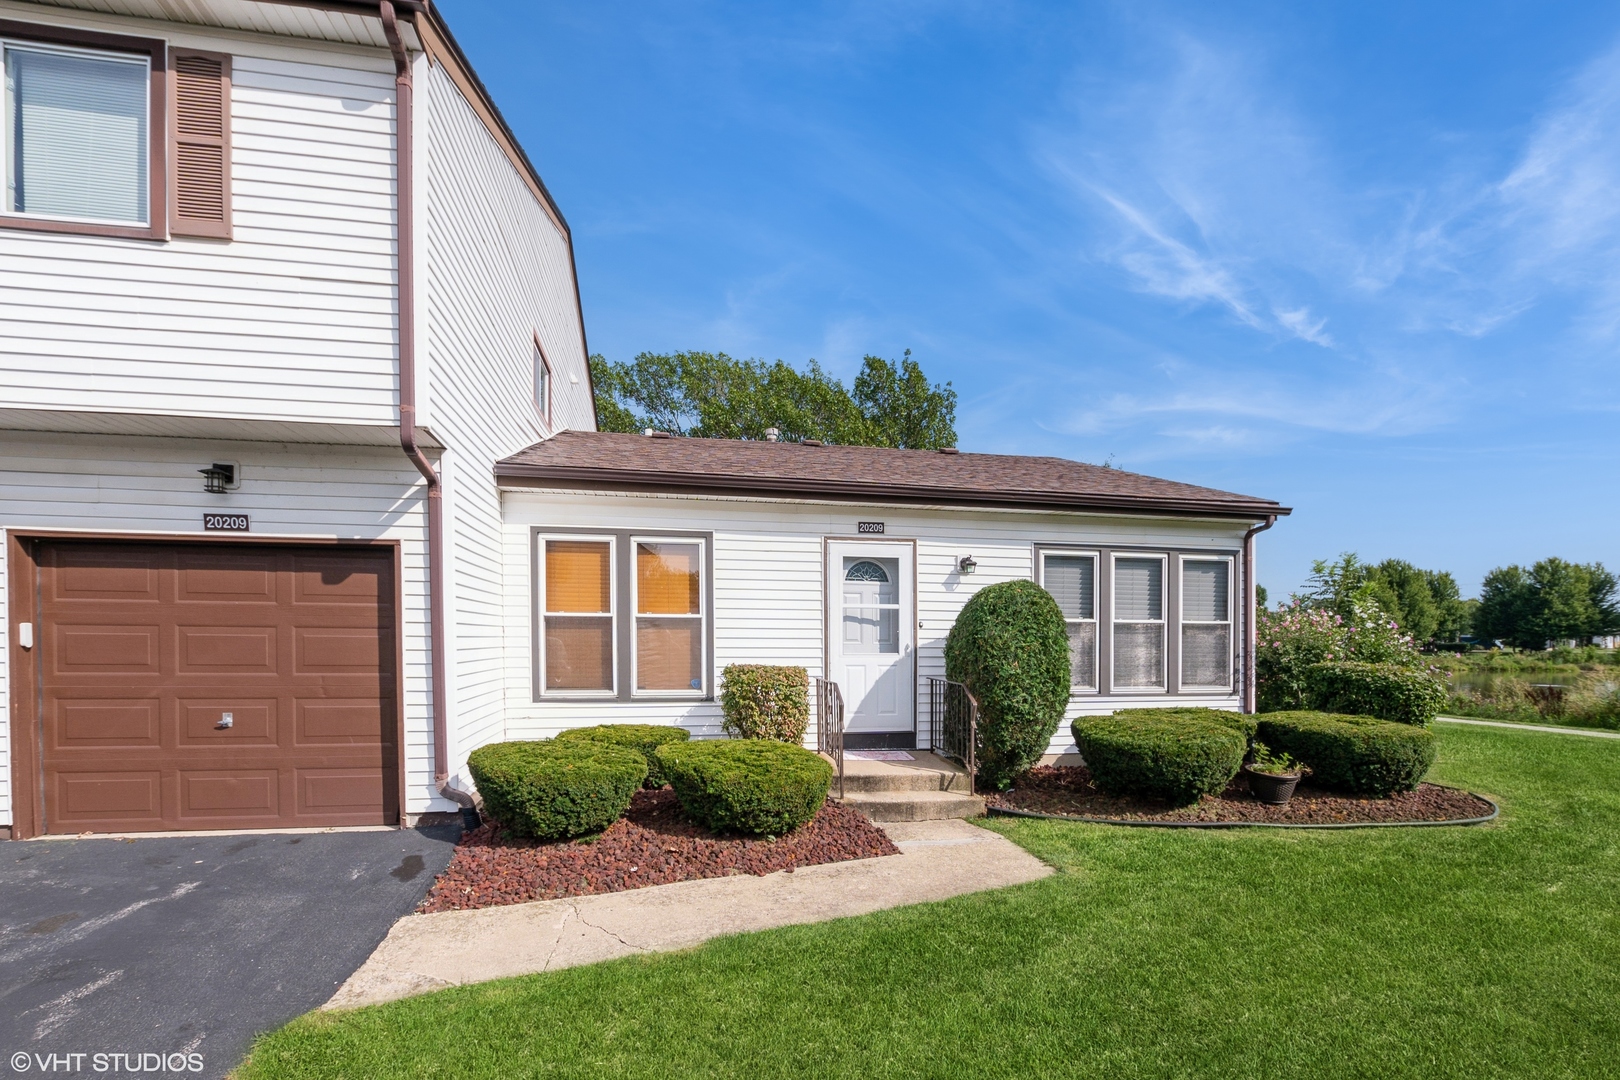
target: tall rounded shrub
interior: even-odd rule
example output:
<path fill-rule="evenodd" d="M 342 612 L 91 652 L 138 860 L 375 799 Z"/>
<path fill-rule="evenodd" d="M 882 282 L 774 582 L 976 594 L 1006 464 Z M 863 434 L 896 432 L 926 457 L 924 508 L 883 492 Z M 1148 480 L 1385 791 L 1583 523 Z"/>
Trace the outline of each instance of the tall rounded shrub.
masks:
<path fill-rule="evenodd" d="M 639 751 L 626 747 L 583 741 L 540 740 L 502 742 L 481 747 L 469 754 L 468 767 L 484 803 L 485 811 L 514 835 L 553 840 L 599 832 L 620 818 L 647 774 L 646 760 Z"/>
<path fill-rule="evenodd" d="M 1054 598 L 1042 588 L 1030 581 L 1011 581 L 988 586 L 969 599 L 955 621 L 946 643 L 946 678 L 965 684 L 980 704 L 978 766 L 980 780 L 996 789 L 1005 789 L 1013 778 L 1037 763 L 1059 726 L 1070 696 L 1070 663 L 1065 620 Z"/>
<path fill-rule="evenodd" d="M 734 738 L 755 739 L 772 739 L 797 745 L 803 742 L 809 719 L 808 677 L 807 668 L 796 666 L 733 664 L 723 668 L 720 700 L 724 730 Z"/>
<path fill-rule="evenodd" d="M 561 742 L 584 742 L 628 747 L 641 753 L 647 762 L 648 772 L 643 786 L 650 789 L 662 788 L 668 781 L 657 760 L 655 753 L 657 748 L 668 743 L 688 741 L 690 734 L 686 729 L 669 725 L 623 724 L 606 724 L 562 731 L 556 738 Z"/>

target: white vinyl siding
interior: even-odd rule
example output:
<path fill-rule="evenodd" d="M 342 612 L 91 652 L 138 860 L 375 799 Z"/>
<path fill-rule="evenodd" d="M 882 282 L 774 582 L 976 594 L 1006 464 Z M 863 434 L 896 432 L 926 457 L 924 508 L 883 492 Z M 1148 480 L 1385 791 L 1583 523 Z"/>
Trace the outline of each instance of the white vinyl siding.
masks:
<path fill-rule="evenodd" d="M 1183 558 L 1181 562 L 1182 587 L 1181 666 L 1181 686 L 1191 688 L 1229 688 L 1232 684 L 1231 637 L 1232 625 L 1231 580 L 1231 561 L 1226 559 L 1199 559 Z"/>
<path fill-rule="evenodd" d="M 150 61 L 148 57 L 6 41 L 4 45 L 4 147 L 7 213 L 66 219 L 141 225 L 148 224 Z"/>
<path fill-rule="evenodd" d="M 161 242 L 0 229 L 0 286 L 8 299 L 0 313 L 0 400 L 9 408 L 387 426 L 396 424 L 392 70 L 385 57 L 365 58 L 306 49 L 310 63 L 262 55 L 242 39 L 189 38 L 188 44 L 232 54 L 233 241 L 178 239 Z"/>
<path fill-rule="evenodd" d="M 202 513 L 222 510 L 249 515 L 253 536 L 399 540 L 401 546 L 406 814 L 433 809 L 431 723 L 424 499 L 420 478 L 396 448 L 288 446 L 265 443 L 0 432 L 0 501 L 7 530 L 39 529 L 210 538 L 202 529 Z M 8 652 L 0 648 L 0 825 L 11 821 Z M 227 495 L 208 495 L 197 470 L 216 460 L 241 463 L 242 488 Z M 0 602 L 8 579 L 3 565 L 9 549 L 0 543 Z"/>
<path fill-rule="evenodd" d="M 531 567 L 534 528 L 625 532 L 641 537 L 701 529 L 713 535 L 713 605 L 712 670 L 718 680 L 728 663 L 802 664 L 813 677 L 823 674 L 826 651 L 826 538 L 855 538 L 857 521 L 885 520 L 885 539 L 916 542 L 917 700 L 920 736 L 926 734 L 928 676 L 944 676 L 944 642 L 962 606 L 978 589 L 1006 580 L 1036 580 L 1036 545 L 1104 551 L 1111 545 L 1228 553 L 1240 542 L 1244 525 L 1058 514 L 1023 514 L 831 505 L 758 499 L 505 490 L 506 605 L 501 623 L 506 645 L 506 709 L 501 738 L 540 738 L 573 727 L 612 722 L 681 724 L 698 737 L 721 736 L 720 709 L 715 700 L 535 701 Z M 1231 690 L 1168 694 L 1162 691 L 1076 694 L 1050 745 L 1050 753 L 1074 752 L 1067 720 L 1150 703 L 1237 709 L 1239 697 Z M 979 567 L 971 578 L 955 572 L 959 556 L 971 553 Z M 1106 617 L 1101 594 L 1093 601 Z M 816 717 L 807 738 L 813 742 Z"/>

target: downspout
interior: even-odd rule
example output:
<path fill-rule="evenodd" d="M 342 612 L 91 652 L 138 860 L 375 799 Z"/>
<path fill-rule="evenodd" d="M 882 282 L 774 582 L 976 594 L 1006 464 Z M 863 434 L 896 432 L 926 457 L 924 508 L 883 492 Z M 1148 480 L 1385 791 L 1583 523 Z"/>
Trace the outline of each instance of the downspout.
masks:
<path fill-rule="evenodd" d="M 413 89 L 409 57 L 399 32 L 394 4 L 389 0 L 380 0 L 379 15 L 396 67 L 396 217 L 397 221 L 399 430 L 402 449 L 427 483 L 427 557 L 429 578 L 430 662 L 434 787 L 439 795 L 467 809 L 474 805 L 471 795 L 451 786 L 449 774 L 444 613 L 442 497 L 442 480 L 418 445 L 416 440 L 413 167 Z"/>
<path fill-rule="evenodd" d="M 1257 710 L 1256 655 L 1258 645 L 1254 545 L 1254 536 L 1272 527 L 1278 518 L 1271 514 L 1264 523 L 1250 528 L 1243 537 L 1243 567 L 1245 590 L 1243 701 L 1243 712 L 1253 715 Z"/>

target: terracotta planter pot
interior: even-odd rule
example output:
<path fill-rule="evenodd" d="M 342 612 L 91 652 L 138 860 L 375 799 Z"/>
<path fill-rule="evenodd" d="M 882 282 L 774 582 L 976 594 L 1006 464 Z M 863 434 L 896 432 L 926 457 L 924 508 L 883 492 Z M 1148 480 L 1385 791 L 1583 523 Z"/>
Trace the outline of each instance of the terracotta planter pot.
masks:
<path fill-rule="evenodd" d="M 1245 764 L 1242 769 L 1247 776 L 1251 792 L 1263 803 L 1274 805 L 1286 804 L 1290 799 L 1302 777 L 1301 773 L 1278 775 L 1255 771 L 1250 765 Z"/>

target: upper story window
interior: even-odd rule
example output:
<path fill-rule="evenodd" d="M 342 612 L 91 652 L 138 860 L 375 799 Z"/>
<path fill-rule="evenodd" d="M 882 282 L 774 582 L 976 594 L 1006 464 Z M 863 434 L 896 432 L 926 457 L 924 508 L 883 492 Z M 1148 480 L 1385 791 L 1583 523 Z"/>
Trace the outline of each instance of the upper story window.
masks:
<path fill-rule="evenodd" d="M 150 195 L 151 57 L 5 40 L 4 45 L 5 99 L 6 213 L 137 226 L 150 225 L 152 208 Z"/>
<path fill-rule="evenodd" d="M 1098 640 L 1096 614 L 1096 554 L 1045 551 L 1041 559 L 1041 584 L 1055 599 L 1066 620 L 1071 664 L 1071 689 L 1075 691 L 1098 689 L 1097 672 Z"/>
<path fill-rule="evenodd" d="M 552 374 L 549 363 L 536 335 L 534 340 L 533 363 L 533 394 L 535 406 L 542 421 L 549 427 L 551 423 L 552 383 Z"/>

